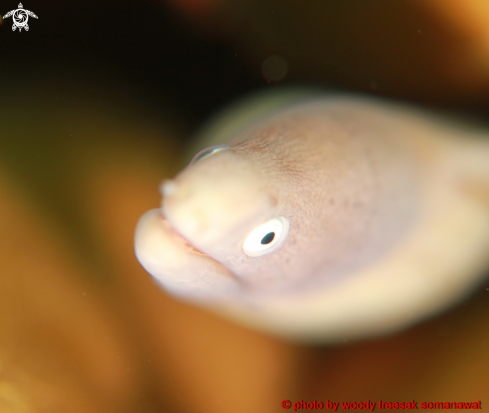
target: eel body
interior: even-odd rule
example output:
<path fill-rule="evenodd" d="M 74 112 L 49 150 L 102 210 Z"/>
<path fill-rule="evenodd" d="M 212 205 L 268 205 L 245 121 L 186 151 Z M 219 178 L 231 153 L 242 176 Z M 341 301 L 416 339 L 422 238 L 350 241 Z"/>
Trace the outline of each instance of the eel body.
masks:
<path fill-rule="evenodd" d="M 242 323 L 297 340 L 315 342 L 334 342 L 388 333 L 406 327 L 463 299 L 480 281 L 488 262 L 489 242 L 489 141 L 484 131 L 460 127 L 408 107 L 366 98 L 334 95 L 303 100 L 276 111 L 227 137 L 226 141 L 203 151 L 176 177 L 162 185 L 162 206 L 145 214 L 138 224 L 135 237 L 136 254 L 143 267 L 169 292 L 184 299 L 204 306 Z"/>

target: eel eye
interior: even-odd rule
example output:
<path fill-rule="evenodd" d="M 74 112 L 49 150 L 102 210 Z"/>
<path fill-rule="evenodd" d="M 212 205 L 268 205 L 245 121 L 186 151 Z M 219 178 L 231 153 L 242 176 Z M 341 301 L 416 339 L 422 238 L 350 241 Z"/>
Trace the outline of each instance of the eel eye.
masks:
<path fill-rule="evenodd" d="M 192 159 L 189 164 L 189 166 L 190 166 L 207 157 L 218 152 L 229 148 L 229 145 L 223 144 L 219 145 L 217 145 L 206 148 L 198 152 Z"/>
<path fill-rule="evenodd" d="M 277 217 L 268 221 L 254 229 L 247 237 L 243 244 L 243 250 L 245 254 L 251 257 L 257 257 L 265 255 L 275 251 L 280 248 L 287 236 L 289 228 L 289 221 L 284 217 Z"/>

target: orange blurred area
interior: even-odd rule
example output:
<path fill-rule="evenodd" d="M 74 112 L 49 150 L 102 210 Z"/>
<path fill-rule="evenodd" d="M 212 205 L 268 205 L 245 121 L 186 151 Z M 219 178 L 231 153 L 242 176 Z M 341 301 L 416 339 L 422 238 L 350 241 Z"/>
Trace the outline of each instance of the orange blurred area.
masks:
<path fill-rule="evenodd" d="M 141 375 L 136 365 L 136 355 L 121 322 L 102 301 L 96 289 L 91 285 L 81 281 L 80 270 L 72 258 L 73 254 L 64 244 L 62 234 L 50 227 L 32 204 L 19 197 L 3 169 L 1 187 L 1 216 L 0 303 L 1 307 L 0 322 L 0 403 L 1 411 L 55 411 L 104 411 L 113 406 L 121 407 L 132 403 L 136 394 L 133 390 L 141 385 Z"/>
<path fill-rule="evenodd" d="M 432 8 L 444 18 L 447 19 L 448 24 L 452 27 L 468 40 L 471 44 L 480 49 L 481 53 L 489 53 L 489 43 L 488 39 L 489 31 L 488 25 L 489 19 L 489 4 L 483 0 L 469 0 L 462 2 L 454 0 L 431 0 L 426 4 Z"/>

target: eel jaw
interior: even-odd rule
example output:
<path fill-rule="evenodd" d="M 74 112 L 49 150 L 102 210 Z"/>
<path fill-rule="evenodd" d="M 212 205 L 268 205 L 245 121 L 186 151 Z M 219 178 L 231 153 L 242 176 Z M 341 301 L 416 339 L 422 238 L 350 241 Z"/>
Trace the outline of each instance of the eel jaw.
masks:
<path fill-rule="evenodd" d="M 163 216 L 160 209 L 153 209 L 144 214 L 140 219 L 137 225 L 135 235 L 135 250 L 137 258 L 141 264 L 164 288 L 177 295 L 194 300 L 205 301 L 233 296 L 240 291 L 241 287 L 240 283 L 230 270 L 218 261 L 197 250 L 178 234 L 174 230 L 169 223 Z"/>

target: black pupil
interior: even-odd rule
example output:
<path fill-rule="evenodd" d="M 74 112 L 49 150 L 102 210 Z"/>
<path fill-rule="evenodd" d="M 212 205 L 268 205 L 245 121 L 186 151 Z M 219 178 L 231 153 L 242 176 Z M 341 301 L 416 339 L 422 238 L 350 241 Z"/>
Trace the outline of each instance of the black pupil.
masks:
<path fill-rule="evenodd" d="M 262 238 L 261 243 L 261 244 L 265 245 L 271 243 L 273 240 L 275 236 L 275 234 L 274 232 L 270 232 Z"/>

